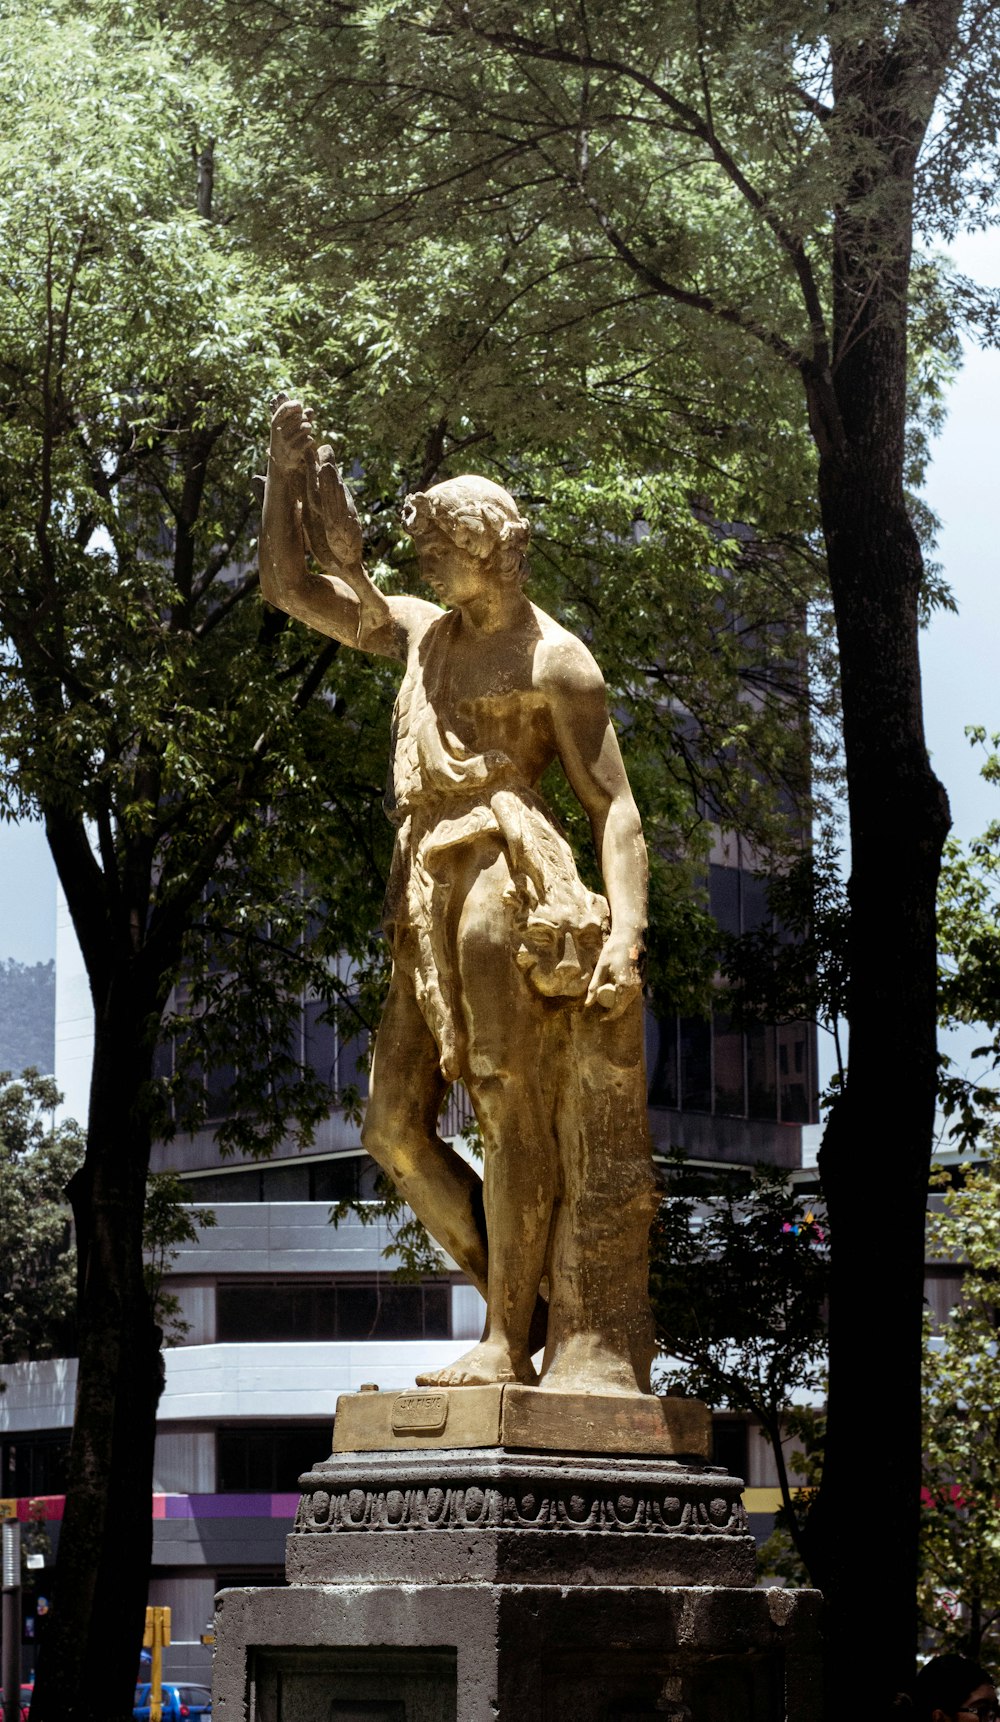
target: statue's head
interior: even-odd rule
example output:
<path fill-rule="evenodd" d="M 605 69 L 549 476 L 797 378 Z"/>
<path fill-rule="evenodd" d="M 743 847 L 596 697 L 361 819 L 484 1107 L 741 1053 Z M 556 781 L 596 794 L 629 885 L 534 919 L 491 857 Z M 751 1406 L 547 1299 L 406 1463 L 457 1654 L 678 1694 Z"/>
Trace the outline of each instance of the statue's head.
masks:
<path fill-rule="evenodd" d="M 522 517 L 512 496 L 503 488 L 483 476 L 467 475 L 441 482 L 427 490 L 406 496 L 401 522 L 420 550 L 443 538 L 483 563 L 498 578 L 520 582 L 527 576 L 526 549 L 530 533 L 529 523 Z"/>

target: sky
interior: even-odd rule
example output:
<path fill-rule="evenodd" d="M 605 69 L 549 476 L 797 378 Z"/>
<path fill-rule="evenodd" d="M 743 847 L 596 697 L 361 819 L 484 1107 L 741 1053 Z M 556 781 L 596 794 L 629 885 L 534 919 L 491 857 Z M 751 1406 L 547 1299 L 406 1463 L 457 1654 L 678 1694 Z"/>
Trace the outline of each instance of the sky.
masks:
<path fill-rule="evenodd" d="M 998 453 L 1000 449 L 1000 352 L 967 350 L 966 361 L 950 393 L 947 425 L 937 442 L 925 494 L 942 522 L 937 555 L 959 606 L 957 615 L 942 613 L 934 618 L 921 643 L 926 728 L 934 765 L 949 793 L 955 834 L 966 841 L 980 832 L 991 817 L 1000 817 L 1000 795 L 979 779 L 976 754 L 964 736 L 965 725 L 981 724 L 991 733 L 1000 731 L 1000 536 L 997 525 Z M 961 269 L 987 286 L 1000 284 L 1000 232 L 965 237 L 951 252 Z"/>
<path fill-rule="evenodd" d="M 1000 444 L 1000 352 L 968 349 L 964 366 L 950 392 L 947 423 L 936 445 L 925 494 L 942 522 L 937 554 L 959 605 L 958 615 L 941 613 L 933 619 L 923 638 L 922 655 L 927 735 L 935 768 L 948 789 L 956 834 L 968 841 L 993 817 L 1000 816 L 1000 794 L 981 783 L 975 755 L 964 736 L 965 725 L 978 724 L 1000 732 L 1000 541 L 995 484 L 1000 489 L 996 458 Z M 0 824 L 0 955 L 29 963 L 49 960 L 55 953 L 55 875 L 40 826 Z M 963 237 L 951 250 L 958 268 L 987 285 L 1000 284 L 1000 232 Z"/>
<path fill-rule="evenodd" d="M 0 959 L 13 958 L 22 963 L 44 962 L 54 957 L 56 920 L 55 874 L 41 825 L 22 823 L 0 825 Z"/>

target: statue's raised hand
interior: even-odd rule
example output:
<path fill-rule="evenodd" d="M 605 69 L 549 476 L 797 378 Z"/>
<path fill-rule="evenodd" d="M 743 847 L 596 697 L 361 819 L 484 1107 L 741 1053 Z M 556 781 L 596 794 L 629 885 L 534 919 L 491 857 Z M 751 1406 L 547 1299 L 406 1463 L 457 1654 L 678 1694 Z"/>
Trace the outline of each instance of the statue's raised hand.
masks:
<path fill-rule="evenodd" d="M 269 461 L 272 465 L 287 474 L 304 470 L 315 463 L 315 449 L 312 432 L 312 411 L 303 407 L 301 403 L 279 393 L 273 404 L 270 431 Z"/>
<path fill-rule="evenodd" d="M 307 475 L 303 524 L 313 553 L 320 565 L 340 573 L 348 579 L 361 568 L 363 547 L 362 527 L 353 499 L 342 479 L 331 447 L 324 445 L 317 450 L 312 469 Z"/>
<path fill-rule="evenodd" d="M 303 528 L 310 553 L 324 570 L 339 574 L 354 584 L 362 565 L 362 530 L 355 504 L 342 480 L 329 444 L 316 449 L 313 433 L 313 412 L 285 395 L 278 395 L 273 405 L 270 441 L 270 462 L 286 475 L 302 477 Z"/>

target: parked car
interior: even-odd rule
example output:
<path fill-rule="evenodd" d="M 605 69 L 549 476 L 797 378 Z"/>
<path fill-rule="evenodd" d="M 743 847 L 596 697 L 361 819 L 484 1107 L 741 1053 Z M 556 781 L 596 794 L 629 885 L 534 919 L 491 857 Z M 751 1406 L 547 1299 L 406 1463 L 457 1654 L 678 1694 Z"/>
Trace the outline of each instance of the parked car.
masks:
<path fill-rule="evenodd" d="M 21 1684 L 20 1693 L 20 1699 L 19 1722 L 28 1722 L 29 1711 L 33 1692 L 33 1681 Z M 0 1722 L 5 1722 L 5 1717 L 2 1693 L 0 1693 Z"/>
<path fill-rule="evenodd" d="M 162 1722 L 211 1722 L 212 1703 L 210 1690 L 205 1686 L 163 1682 L 162 1688 Z M 136 1685 L 133 1714 L 134 1722 L 150 1722 L 150 1682 L 144 1682 Z"/>

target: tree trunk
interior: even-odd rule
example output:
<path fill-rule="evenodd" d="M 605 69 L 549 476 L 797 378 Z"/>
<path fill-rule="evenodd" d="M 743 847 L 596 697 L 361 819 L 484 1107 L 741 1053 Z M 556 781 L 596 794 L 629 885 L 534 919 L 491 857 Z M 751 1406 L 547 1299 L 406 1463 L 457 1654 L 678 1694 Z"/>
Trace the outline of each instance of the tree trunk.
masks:
<path fill-rule="evenodd" d="M 842 438 L 821 452 L 820 495 L 839 645 L 851 849 L 850 1048 L 846 1086 L 827 1127 L 819 1161 L 832 1231 L 829 1416 L 822 1486 L 810 1526 L 815 1568 L 829 1607 L 829 1716 L 852 1715 L 857 1703 L 857 1644 L 866 1530 L 874 1523 L 888 1582 L 879 1591 L 878 1670 L 865 1682 L 872 1715 L 912 1678 L 917 1632 L 916 1598 L 921 1467 L 921 1356 L 925 1208 L 936 1102 L 936 893 L 942 848 L 950 823 L 946 795 L 931 769 L 924 738 L 918 646 L 918 608 L 923 558 L 905 503 L 902 471 L 906 414 L 906 307 L 911 237 L 908 200 L 895 208 L 891 230 L 873 233 L 870 217 L 838 220 L 835 313 L 840 357 L 833 373 Z M 866 1479 L 874 1477 L 874 1514 L 865 1511 Z M 898 161 L 896 185 L 913 181 Z"/>
<path fill-rule="evenodd" d="M 828 1125 L 820 1162 L 833 1239 L 830 1306 L 830 1400 L 825 1463 L 814 1534 L 821 1533 L 821 1580 L 831 1609 L 833 1679 L 857 1677 L 838 1649 L 856 1640 L 858 1596 L 864 1477 L 876 1472 L 878 1537 L 892 1568 L 891 1582 L 880 1591 L 879 1642 L 885 1676 L 895 1690 L 910 1680 L 915 1649 L 921 1449 L 921 1354 L 925 1207 L 936 1098 L 936 892 L 941 850 L 949 824 L 946 799 L 927 759 L 920 713 L 913 564 L 920 559 L 906 514 L 886 507 L 847 479 L 824 501 L 840 635 L 852 855 L 850 1053 L 846 1088 Z M 850 1714 L 846 1693 L 837 1693 L 831 1715 Z"/>
<path fill-rule="evenodd" d="M 147 1102 L 151 1062 L 147 1009 L 129 986 L 118 981 L 97 1017 L 86 1158 L 70 1189 L 77 1231 L 80 1358 L 66 1513 L 62 1526 L 51 1611 L 41 1643 L 32 1715 L 36 1722 L 114 1722 L 131 1717 L 152 1547 L 151 1503 L 156 1410 L 162 1386 L 160 1337 L 143 1279 L 142 1228 L 151 1139 Z"/>

